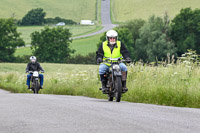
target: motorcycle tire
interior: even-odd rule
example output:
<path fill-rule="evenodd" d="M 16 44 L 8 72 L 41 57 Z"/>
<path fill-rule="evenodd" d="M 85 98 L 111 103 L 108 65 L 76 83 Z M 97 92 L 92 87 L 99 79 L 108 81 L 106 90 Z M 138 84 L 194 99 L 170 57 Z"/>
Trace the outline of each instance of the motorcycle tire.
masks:
<path fill-rule="evenodd" d="M 113 97 L 109 96 L 108 99 L 108 101 L 113 101 Z"/>
<path fill-rule="evenodd" d="M 115 82 L 115 88 L 116 92 L 115 90 L 115 96 L 116 102 L 120 102 L 122 93 L 122 82 L 121 77 L 116 77 Z"/>
<path fill-rule="evenodd" d="M 39 85 L 38 81 L 35 81 L 34 94 L 38 94 L 39 89 Z"/>

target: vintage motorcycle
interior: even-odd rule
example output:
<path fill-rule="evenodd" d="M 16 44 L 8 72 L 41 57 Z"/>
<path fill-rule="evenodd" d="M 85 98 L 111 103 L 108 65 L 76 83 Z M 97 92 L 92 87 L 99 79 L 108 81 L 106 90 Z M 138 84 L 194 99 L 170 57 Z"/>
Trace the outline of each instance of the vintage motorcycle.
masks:
<path fill-rule="evenodd" d="M 31 89 L 32 89 L 34 94 L 38 94 L 38 93 L 40 89 L 39 76 L 39 71 L 29 71 L 29 72 L 31 75 Z"/>
<path fill-rule="evenodd" d="M 108 94 L 108 99 L 109 101 L 113 101 L 114 96 L 116 101 L 116 102 L 120 102 L 122 94 L 126 92 L 122 92 L 122 75 L 121 70 L 119 65 L 122 61 L 126 61 L 120 58 L 108 58 L 102 63 L 107 63 L 111 64 L 109 71 L 103 76 L 107 78 L 107 83 L 106 87 L 108 88 L 107 92 L 103 93 L 106 94 Z M 102 90 L 102 88 L 98 88 L 101 90 Z"/>

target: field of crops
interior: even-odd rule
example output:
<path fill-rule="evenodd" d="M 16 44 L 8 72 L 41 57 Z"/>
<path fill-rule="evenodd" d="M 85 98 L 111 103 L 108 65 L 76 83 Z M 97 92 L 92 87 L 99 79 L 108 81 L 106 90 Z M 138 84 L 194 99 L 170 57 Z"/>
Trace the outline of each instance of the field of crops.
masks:
<path fill-rule="evenodd" d="M 128 85 L 129 91 L 123 96 L 122 100 L 133 102 L 144 103 L 150 103 L 154 104 L 174 106 L 189 107 L 200 107 L 200 68 L 193 65 L 189 66 L 182 63 L 174 65 L 174 64 L 167 65 L 167 67 L 160 66 L 156 67 L 148 66 L 141 63 L 136 63 L 135 65 L 131 64 L 128 68 Z M 98 65 L 80 65 L 58 64 L 41 64 L 45 70 L 45 78 L 44 89 L 39 92 L 46 94 L 78 95 L 80 95 L 98 98 L 107 98 L 98 89 L 101 85 L 98 78 Z M 29 92 L 26 88 L 26 77 L 25 70 L 26 64 L 18 64 L 0 63 L 0 87 L 13 92 L 21 92 L 19 93 Z"/>
<path fill-rule="evenodd" d="M 96 20 L 96 0 L 56 0 L 58 1 L 52 0 L 6 0 L 1 0 L 0 3 L 0 18 L 8 18 L 12 16 L 13 16 L 18 19 L 20 19 L 30 10 L 34 8 L 43 8 L 47 15 L 46 17 L 55 17 L 57 16 L 62 17 L 67 19 L 71 19 L 77 22 L 80 22 L 80 20 L 85 19 Z"/>
<path fill-rule="evenodd" d="M 158 0 L 111 0 L 111 6 L 113 10 L 112 11 L 112 16 L 114 21 L 117 22 L 124 22 L 131 19 L 136 19 L 140 18 L 148 20 L 146 19 L 150 18 L 148 17 L 154 14 L 157 16 L 163 16 L 166 11 L 170 17 L 171 18 L 175 17 L 175 15 L 179 13 L 180 9 L 188 7 L 190 7 L 194 9 L 196 8 L 200 8 L 200 1 L 198 0 L 164 0 L 166 1 Z"/>

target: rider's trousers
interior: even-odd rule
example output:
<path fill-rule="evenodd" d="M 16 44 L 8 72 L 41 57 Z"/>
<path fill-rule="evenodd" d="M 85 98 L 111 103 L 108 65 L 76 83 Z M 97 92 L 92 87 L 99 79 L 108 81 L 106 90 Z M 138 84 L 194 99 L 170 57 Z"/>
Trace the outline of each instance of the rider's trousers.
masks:
<path fill-rule="evenodd" d="M 33 74 L 28 74 L 27 77 L 27 81 L 26 85 L 29 86 L 30 86 L 31 75 Z M 43 86 L 44 78 L 42 74 L 39 74 L 40 81 L 40 85 Z"/>
<path fill-rule="evenodd" d="M 103 75 L 107 72 L 109 71 L 109 66 L 106 65 L 102 63 L 101 65 L 100 63 L 99 69 L 99 73 L 101 78 L 101 82 L 103 79 Z M 127 69 L 127 68 L 125 64 L 124 63 L 120 63 L 119 66 L 121 70 L 121 71 L 125 71 L 126 73 Z"/>

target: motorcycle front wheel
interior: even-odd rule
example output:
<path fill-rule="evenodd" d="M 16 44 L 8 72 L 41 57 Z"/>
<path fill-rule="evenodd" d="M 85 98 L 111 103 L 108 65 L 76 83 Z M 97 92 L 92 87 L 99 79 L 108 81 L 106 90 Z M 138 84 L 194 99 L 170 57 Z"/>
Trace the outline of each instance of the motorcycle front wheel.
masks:
<path fill-rule="evenodd" d="M 38 94 L 39 88 L 39 84 L 37 80 L 35 81 L 34 92 L 36 94 Z"/>
<path fill-rule="evenodd" d="M 121 77 L 116 77 L 115 82 L 115 96 L 116 102 L 120 102 L 121 98 L 122 90 L 122 82 Z"/>

